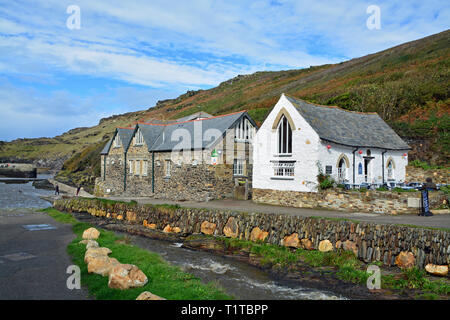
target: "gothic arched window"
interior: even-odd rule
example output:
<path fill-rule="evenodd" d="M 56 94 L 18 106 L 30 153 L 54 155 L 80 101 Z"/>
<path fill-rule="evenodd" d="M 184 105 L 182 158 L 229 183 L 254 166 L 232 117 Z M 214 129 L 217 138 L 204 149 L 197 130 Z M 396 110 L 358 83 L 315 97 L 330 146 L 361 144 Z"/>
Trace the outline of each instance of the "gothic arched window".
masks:
<path fill-rule="evenodd" d="M 278 153 L 281 154 L 291 154 L 292 152 L 292 131 L 291 127 L 287 118 L 283 115 L 279 122 L 277 130 L 278 146 Z"/>
<path fill-rule="evenodd" d="M 388 179 L 394 179 L 394 165 L 393 160 L 389 160 L 388 164 L 387 165 L 387 175 Z"/>

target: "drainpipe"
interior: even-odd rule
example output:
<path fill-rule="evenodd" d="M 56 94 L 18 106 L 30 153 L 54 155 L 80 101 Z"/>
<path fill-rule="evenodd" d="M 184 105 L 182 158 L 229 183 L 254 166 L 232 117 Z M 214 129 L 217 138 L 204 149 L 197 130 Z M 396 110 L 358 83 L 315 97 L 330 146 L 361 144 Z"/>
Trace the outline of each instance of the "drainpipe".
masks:
<path fill-rule="evenodd" d="M 359 148 L 358 146 L 356 149 L 352 151 L 353 155 L 353 186 L 355 183 L 355 153 Z"/>
<path fill-rule="evenodd" d="M 103 158 L 103 170 L 104 172 L 103 181 L 107 180 L 106 179 L 106 154 Z"/>
<path fill-rule="evenodd" d="M 154 151 L 152 151 L 152 192 L 154 195 L 154 181 L 155 183 L 154 176 L 154 162 L 155 164 L 154 159 Z"/>
<path fill-rule="evenodd" d="M 124 183 L 123 181 L 124 189 L 124 193 L 126 190 L 126 186 L 127 170 L 127 156 L 125 151 L 124 153 Z"/>
<path fill-rule="evenodd" d="M 382 181 L 383 185 L 385 183 L 385 179 L 384 166 L 384 155 L 387 151 L 386 149 L 383 153 L 382 151 Z"/>

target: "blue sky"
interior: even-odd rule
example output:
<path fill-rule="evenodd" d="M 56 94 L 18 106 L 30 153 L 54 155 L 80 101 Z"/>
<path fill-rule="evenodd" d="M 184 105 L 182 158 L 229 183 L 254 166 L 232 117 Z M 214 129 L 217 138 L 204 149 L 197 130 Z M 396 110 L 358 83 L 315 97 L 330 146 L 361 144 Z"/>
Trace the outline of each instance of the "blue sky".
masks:
<path fill-rule="evenodd" d="M 158 100 L 174 98 L 188 90 L 207 89 L 237 75 L 266 70 L 284 70 L 344 61 L 449 29 L 450 5 L 445 1 L 363 1 L 349 0 L 319 1 L 315 0 L 219 1 L 194 0 L 186 1 L 136 1 L 92 1 L 60 0 L 10 1 L 0 0 L 0 141 L 28 137 L 54 136 L 76 127 L 96 125 L 102 117 L 126 112 L 146 109 L 155 105 Z M 370 5 L 378 5 L 381 13 L 381 29 L 368 30 L 366 23 L 370 15 L 365 12 Z M 70 15 L 66 11 L 69 5 L 78 5 L 81 13 L 80 29 L 67 29 L 66 22 Z"/>

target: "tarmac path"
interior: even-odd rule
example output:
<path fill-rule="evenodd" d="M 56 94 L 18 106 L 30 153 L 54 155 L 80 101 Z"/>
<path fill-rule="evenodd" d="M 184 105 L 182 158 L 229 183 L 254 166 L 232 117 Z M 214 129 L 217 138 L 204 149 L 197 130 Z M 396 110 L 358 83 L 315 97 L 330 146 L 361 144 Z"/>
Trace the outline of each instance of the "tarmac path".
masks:
<path fill-rule="evenodd" d="M 45 214 L 32 209 L 21 209 L 0 209 L 0 300 L 81 300 L 88 299 L 87 291 L 83 288 L 70 290 L 67 287 L 67 279 L 72 275 L 65 272 L 69 266 L 73 264 L 66 250 L 68 245 L 75 237 L 70 225 L 62 224 Z M 54 228 L 32 231 L 26 229 L 26 225 L 43 225 L 49 225 Z"/>

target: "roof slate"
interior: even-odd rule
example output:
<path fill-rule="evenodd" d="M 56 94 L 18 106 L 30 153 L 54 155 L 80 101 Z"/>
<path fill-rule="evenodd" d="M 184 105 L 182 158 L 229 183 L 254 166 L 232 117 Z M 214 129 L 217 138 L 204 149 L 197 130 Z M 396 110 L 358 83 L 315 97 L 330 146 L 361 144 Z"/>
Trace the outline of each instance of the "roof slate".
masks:
<path fill-rule="evenodd" d="M 395 150 L 405 150 L 410 149 L 409 145 L 398 136 L 393 129 L 388 126 L 377 113 L 361 113 L 344 110 L 337 107 L 333 107 L 321 106 L 298 99 L 293 98 L 286 95 L 286 98 L 293 104 L 300 114 L 311 126 L 318 134 L 321 139 L 343 145 L 357 147 L 368 147 Z"/>
<path fill-rule="evenodd" d="M 222 116 L 212 117 L 200 120 L 195 120 L 179 122 L 167 125 L 152 125 L 141 123 L 139 125 L 148 147 L 149 151 L 168 151 L 173 150 L 178 147 L 178 149 L 185 148 L 199 149 L 208 148 L 215 144 L 231 126 L 243 116 L 246 112 L 242 111 L 235 113 Z M 185 134 L 190 137 L 190 141 L 180 139 Z M 203 139 L 207 134 L 210 139 Z M 179 145 L 182 141 L 183 145 Z"/>
<path fill-rule="evenodd" d="M 116 131 L 114 135 L 107 143 L 101 152 L 101 154 L 108 154 L 111 147 L 112 143 L 115 138 L 116 134 L 118 134 L 121 140 L 123 146 L 127 147 L 131 141 L 131 140 L 133 136 L 134 128 L 116 128 Z"/>

